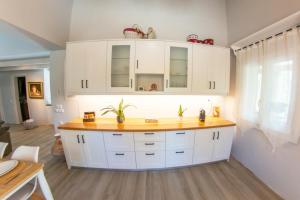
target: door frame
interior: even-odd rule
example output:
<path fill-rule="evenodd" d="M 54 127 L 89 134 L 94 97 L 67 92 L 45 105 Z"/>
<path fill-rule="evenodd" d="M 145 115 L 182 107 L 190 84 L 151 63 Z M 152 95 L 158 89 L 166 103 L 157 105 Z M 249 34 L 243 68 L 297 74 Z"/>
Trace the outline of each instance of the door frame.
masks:
<path fill-rule="evenodd" d="M 2 93 L 2 89 L 0 87 L 0 119 L 4 121 L 6 120 L 5 117 L 5 115 L 3 107 Z"/>
<path fill-rule="evenodd" d="M 21 77 L 25 77 L 26 91 L 27 89 L 27 78 L 26 74 L 17 74 L 19 75 L 14 75 L 12 78 L 12 93 L 14 96 L 13 100 L 13 104 L 15 108 L 16 123 L 21 124 L 22 122 L 22 117 L 20 105 L 19 100 L 18 82 L 18 78 Z M 28 105 L 29 115 L 31 115 L 30 112 L 29 106 Z M 28 99 L 28 94 L 27 97 Z"/>

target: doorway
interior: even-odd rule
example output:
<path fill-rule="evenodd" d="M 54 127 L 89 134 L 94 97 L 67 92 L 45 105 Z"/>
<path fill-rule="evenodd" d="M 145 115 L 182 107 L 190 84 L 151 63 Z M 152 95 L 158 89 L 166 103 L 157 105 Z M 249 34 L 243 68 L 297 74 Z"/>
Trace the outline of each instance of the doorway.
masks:
<path fill-rule="evenodd" d="M 22 77 L 17 77 L 17 92 L 18 98 L 20 109 L 21 118 L 23 122 L 29 119 L 30 119 L 28 104 L 27 99 L 26 77 L 24 76 Z"/>

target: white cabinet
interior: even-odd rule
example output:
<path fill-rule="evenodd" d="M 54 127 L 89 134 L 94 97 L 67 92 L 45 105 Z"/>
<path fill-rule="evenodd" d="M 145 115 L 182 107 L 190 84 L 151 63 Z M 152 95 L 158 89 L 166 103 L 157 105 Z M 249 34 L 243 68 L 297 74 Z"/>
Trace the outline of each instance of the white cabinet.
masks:
<path fill-rule="evenodd" d="M 116 151 L 107 151 L 108 164 L 109 168 L 116 169 L 136 169 L 136 165 L 135 152 Z"/>
<path fill-rule="evenodd" d="M 165 151 L 137 151 L 136 154 L 137 168 L 140 169 L 149 169 L 160 168 L 164 168 L 165 166 Z"/>
<path fill-rule="evenodd" d="M 174 149 L 178 149 L 193 148 L 194 142 L 194 131 L 191 131 L 183 130 L 181 131 L 170 131 L 166 132 L 166 148 L 167 150 Z"/>
<path fill-rule="evenodd" d="M 234 127 L 227 127 L 223 128 L 215 129 L 215 142 L 213 156 L 213 161 L 224 160 L 229 159 L 231 151 L 232 144 L 234 132 Z"/>
<path fill-rule="evenodd" d="M 135 46 L 135 42 L 128 40 L 123 41 L 109 41 L 107 47 L 107 74 L 106 72 L 107 80 L 107 90 L 110 92 L 130 92 L 134 91 L 134 83 L 135 85 L 134 76 Z"/>
<path fill-rule="evenodd" d="M 103 138 L 102 132 L 92 132 L 70 131 L 62 131 L 62 140 L 64 148 L 66 158 L 69 169 L 71 166 L 86 167 L 103 168 L 107 168 L 107 163 Z"/>
<path fill-rule="evenodd" d="M 230 155 L 233 137 L 234 131 L 234 127 L 226 127 L 222 128 L 207 129 L 197 130 L 196 132 L 194 149 L 193 164 L 199 164 L 204 163 L 221 160 L 225 160 L 229 159 Z"/>
<path fill-rule="evenodd" d="M 175 150 L 167 150 L 166 153 L 166 167 L 172 167 L 183 166 L 190 165 L 192 164 L 193 156 L 193 149 L 179 149 Z"/>
<path fill-rule="evenodd" d="M 166 42 L 165 47 L 165 91 L 170 92 L 190 92 L 191 90 L 192 72 L 192 45 L 187 43 Z"/>
<path fill-rule="evenodd" d="M 144 40 L 146 41 L 136 41 L 136 58 L 135 73 L 138 74 L 164 74 L 165 57 L 164 52 L 165 54 L 165 49 L 164 42 L 162 41 Z"/>
<path fill-rule="evenodd" d="M 108 151 L 134 151 L 134 145 L 133 134 L 131 133 L 115 132 L 109 133 L 111 132 L 105 132 L 104 135 L 104 139 L 107 152 Z"/>
<path fill-rule="evenodd" d="M 106 92 L 106 47 L 107 41 L 100 41 L 98 42 L 82 42 L 68 43 L 66 49 L 65 80 L 65 87 L 67 95 L 92 94 L 97 94 Z"/>
<path fill-rule="evenodd" d="M 198 45 L 193 45 L 193 76 L 192 89 L 193 93 L 217 94 L 224 95 L 228 94 L 229 90 L 230 74 L 230 50 L 226 48 L 210 46 Z"/>

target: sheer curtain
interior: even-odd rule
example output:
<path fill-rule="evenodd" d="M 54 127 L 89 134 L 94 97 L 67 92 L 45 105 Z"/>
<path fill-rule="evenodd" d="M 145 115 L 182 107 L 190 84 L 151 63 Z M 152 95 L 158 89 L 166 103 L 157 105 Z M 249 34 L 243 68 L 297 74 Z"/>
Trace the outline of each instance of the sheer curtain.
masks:
<path fill-rule="evenodd" d="M 300 122 L 297 123 L 297 118 L 300 119 L 299 111 L 300 107 L 300 94 L 299 90 L 300 68 L 299 64 L 300 54 L 300 36 L 299 29 L 296 28 L 291 31 L 282 33 L 283 34 L 264 41 L 260 42 L 238 52 L 237 53 L 237 80 L 238 118 L 237 122 L 242 132 L 251 128 L 256 128 L 262 131 L 267 137 L 274 148 L 287 142 L 297 143 L 300 135 Z"/>

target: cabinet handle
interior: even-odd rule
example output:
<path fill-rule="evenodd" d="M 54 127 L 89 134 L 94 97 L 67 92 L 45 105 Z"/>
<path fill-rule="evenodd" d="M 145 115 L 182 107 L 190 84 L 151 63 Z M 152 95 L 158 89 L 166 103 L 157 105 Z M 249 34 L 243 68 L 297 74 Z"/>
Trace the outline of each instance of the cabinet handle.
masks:
<path fill-rule="evenodd" d="M 126 154 L 122 153 L 115 153 L 116 156 L 124 156 Z"/>
<path fill-rule="evenodd" d="M 184 132 L 178 132 L 175 134 L 180 135 L 184 135 L 186 133 Z"/>
<path fill-rule="evenodd" d="M 168 88 L 168 78 L 166 81 L 166 88 Z"/>
<path fill-rule="evenodd" d="M 86 88 L 88 88 L 88 80 L 86 80 Z"/>
<path fill-rule="evenodd" d="M 184 153 L 184 151 L 177 151 L 176 154 L 180 154 Z"/>
<path fill-rule="evenodd" d="M 144 135 L 153 135 L 155 134 L 151 132 L 148 132 L 144 133 Z"/>
<path fill-rule="evenodd" d="M 133 86 L 133 81 L 134 80 L 130 79 L 130 88 L 134 87 Z"/>
<path fill-rule="evenodd" d="M 215 132 L 213 132 L 213 140 L 215 140 Z"/>
<path fill-rule="evenodd" d="M 84 88 L 83 84 L 83 80 L 81 80 L 81 87 Z"/>
<path fill-rule="evenodd" d="M 79 145 L 80 142 L 79 135 L 77 135 L 77 141 Z"/>
<path fill-rule="evenodd" d="M 139 61 L 137 60 L 136 68 L 138 69 L 139 65 Z"/>
<path fill-rule="evenodd" d="M 215 89 L 215 81 L 213 81 L 213 89 Z"/>
<path fill-rule="evenodd" d="M 82 141 L 84 145 L 85 143 L 84 135 L 80 136 L 82 137 Z"/>
<path fill-rule="evenodd" d="M 143 143 L 147 146 L 154 145 L 156 143 Z"/>
<path fill-rule="evenodd" d="M 217 138 L 219 141 L 219 135 L 220 135 L 218 130 L 218 134 Z"/>
<path fill-rule="evenodd" d="M 144 155 L 151 156 L 155 155 L 155 153 L 144 153 L 146 154 Z"/>
<path fill-rule="evenodd" d="M 211 89 L 211 81 L 209 81 L 209 89 Z"/>
<path fill-rule="evenodd" d="M 115 133 L 111 135 L 115 136 L 122 136 L 122 134 L 121 134 L 120 134 Z"/>

